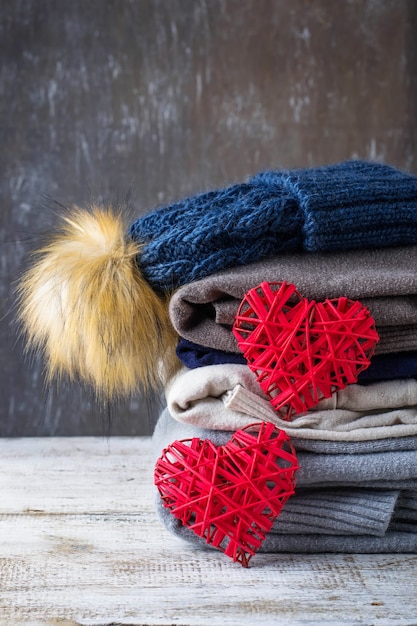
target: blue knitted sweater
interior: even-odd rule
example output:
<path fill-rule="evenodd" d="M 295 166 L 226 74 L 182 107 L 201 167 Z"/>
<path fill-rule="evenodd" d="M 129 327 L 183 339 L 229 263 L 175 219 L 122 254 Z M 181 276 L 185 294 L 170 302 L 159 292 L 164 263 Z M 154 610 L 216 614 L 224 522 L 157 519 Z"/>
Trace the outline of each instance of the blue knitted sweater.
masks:
<path fill-rule="evenodd" d="M 299 251 L 314 252 L 417 244 L 417 178 L 386 165 L 360 161 L 348 161 L 339 164 L 322 167 L 289 171 L 269 171 L 261 173 L 244 183 L 198 195 L 152 212 L 133 223 L 130 229 L 130 237 L 144 244 L 138 263 L 148 282 L 158 291 L 169 290 L 229 267 L 243 265 L 277 254 Z"/>

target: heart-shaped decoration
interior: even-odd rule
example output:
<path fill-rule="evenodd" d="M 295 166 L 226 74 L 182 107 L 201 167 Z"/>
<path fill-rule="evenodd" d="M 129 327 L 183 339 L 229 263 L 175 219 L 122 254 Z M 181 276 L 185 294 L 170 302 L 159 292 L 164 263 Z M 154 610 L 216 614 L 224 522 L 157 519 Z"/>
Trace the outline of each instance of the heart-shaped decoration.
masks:
<path fill-rule="evenodd" d="M 255 372 L 262 389 L 268 396 L 272 405 L 282 418 L 288 420 L 294 415 L 302 413 L 316 405 L 321 399 L 330 397 L 336 391 L 356 382 L 359 374 L 368 367 L 379 338 L 370 311 L 359 302 L 343 297 L 322 302 L 310 301 L 300 295 L 294 285 L 285 282 L 273 283 L 264 282 L 248 292 L 242 301 L 235 319 L 233 332 L 251 370 Z"/>
<path fill-rule="evenodd" d="M 296 454 L 287 434 L 270 423 L 263 422 L 248 426 L 236 432 L 224 446 L 215 446 L 211 441 L 197 438 L 174 442 L 164 450 L 155 467 L 155 482 L 164 505 L 184 525 L 191 529 L 208 544 L 219 549 L 236 562 L 247 568 L 250 558 L 257 552 L 285 503 L 294 492 L 295 484 L 295 473 L 298 468 Z"/>

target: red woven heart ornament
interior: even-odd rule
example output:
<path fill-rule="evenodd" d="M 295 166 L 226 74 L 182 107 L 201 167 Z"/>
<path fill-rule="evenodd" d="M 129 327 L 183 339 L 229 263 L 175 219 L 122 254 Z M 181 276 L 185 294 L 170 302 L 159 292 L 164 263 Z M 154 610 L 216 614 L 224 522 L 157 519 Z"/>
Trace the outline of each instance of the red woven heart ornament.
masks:
<path fill-rule="evenodd" d="M 261 422 L 237 431 L 225 445 L 217 447 L 210 440 L 192 439 L 174 442 L 164 450 L 155 467 L 155 482 L 165 507 L 186 526 L 212 546 L 221 550 L 234 561 L 245 567 L 262 544 L 285 503 L 294 492 L 295 484 L 295 473 L 298 468 L 296 454 L 287 434 L 270 423 Z"/>
<path fill-rule="evenodd" d="M 301 296 L 294 285 L 283 282 L 271 283 L 264 282 L 250 290 L 243 298 L 234 322 L 233 332 L 251 370 L 255 372 L 262 389 L 269 397 L 272 405 L 283 419 L 290 420 L 293 415 L 300 414 L 313 407 L 323 398 L 328 398 L 336 391 L 356 382 L 359 374 L 368 367 L 379 338 L 370 311 L 359 302 L 343 297 L 321 302 L 309 301 Z"/>

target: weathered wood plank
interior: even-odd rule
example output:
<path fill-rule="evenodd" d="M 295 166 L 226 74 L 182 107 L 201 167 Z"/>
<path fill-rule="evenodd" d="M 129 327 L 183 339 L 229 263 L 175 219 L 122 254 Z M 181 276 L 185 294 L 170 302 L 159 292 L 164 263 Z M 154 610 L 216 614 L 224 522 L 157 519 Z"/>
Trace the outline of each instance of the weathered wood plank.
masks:
<path fill-rule="evenodd" d="M 102 439 L 29 439 L 0 441 L 0 625 L 72 624 L 95 625 L 125 624 L 180 625 L 296 624 L 344 626 L 349 624 L 408 625 L 416 623 L 417 599 L 413 589 L 417 571 L 417 555 L 257 555 L 247 570 L 231 562 L 218 552 L 196 550 L 171 536 L 159 522 L 154 510 L 151 478 L 152 462 L 150 442 L 147 438 L 110 440 L 109 445 Z"/>
<path fill-rule="evenodd" d="M 87 505 L 89 513 L 118 511 L 135 512 L 143 506 L 145 498 L 149 502 L 152 496 L 148 488 L 152 483 L 151 443 L 149 438 L 75 438 L 30 438 L 17 440 L 0 438 L 0 477 L 1 511 L 5 513 L 45 512 L 52 513 L 84 513 Z"/>

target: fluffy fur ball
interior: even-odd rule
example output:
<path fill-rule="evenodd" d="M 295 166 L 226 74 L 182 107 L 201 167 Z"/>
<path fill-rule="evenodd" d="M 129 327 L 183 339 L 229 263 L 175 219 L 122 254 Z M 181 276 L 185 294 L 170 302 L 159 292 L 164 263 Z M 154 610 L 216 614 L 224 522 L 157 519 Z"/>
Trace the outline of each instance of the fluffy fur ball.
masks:
<path fill-rule="evenodd" d="M 156 387 L 160 383 L 161 359 L 169 370 L 172 364 L 176 337 L 168 316 L 168 298 L 159 297 L 142 276 L 136 262 L 141 247 L 126 236 L 126 229 L 121 215 L 103 207 L 93 206 L 86 210 L 75 207 L 63 219 L 62 227 L 35 256 L 34 263 L 22 278 L 18 287 L 19 316 L 28 340 L 28 345 L 44 352 L 48 378 L 67 374 L 73 379 L 80 378 L 92 384 L 99 394 L 109 398 L 130 393 L 140 388 Z"/>

